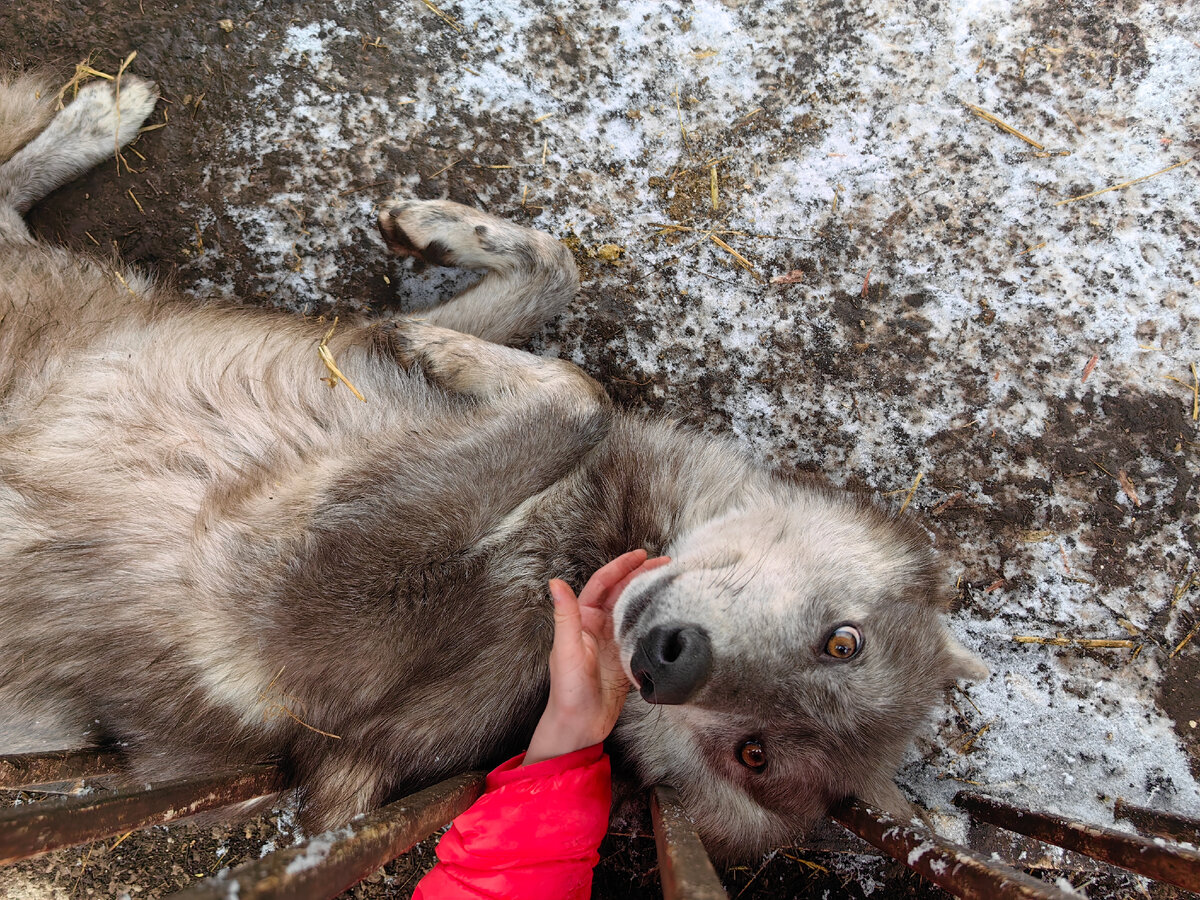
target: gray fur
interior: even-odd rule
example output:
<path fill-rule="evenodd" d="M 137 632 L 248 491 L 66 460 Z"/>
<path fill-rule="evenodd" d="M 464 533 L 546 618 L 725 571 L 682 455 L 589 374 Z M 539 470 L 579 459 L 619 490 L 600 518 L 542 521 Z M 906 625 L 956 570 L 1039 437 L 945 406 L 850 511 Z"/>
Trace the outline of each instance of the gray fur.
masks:
<path fill-rule="evenodd" d="M 711 677 L 686 705 L 651 707 L 634 691 L 612 741 L 619 767 L 642 783 L 668 781 L 680 790 L 712 851 L 733 857 L 790 839 L 838 797 L 855 792 L 895 810 L 904 804 L 890 779 L 907 743 L 950 683 L 982 670 L 943 628 L 944 577 L 923 534 L 844 492 L 763 472 L 730 444 L 624 414 L 576 366 L 506 348 L 561 310 L 579 287 L 570 253 L 550 237 L 449 202 L 411 202 L 385 207 L 380 230 L 393 250 L 487 271 L 481 283 L 421 318 L 340 324 L 327 346 L 366 402 L 329 383 L 317 347 L 330 326 L 275 311 L 198 304 L 111 265 L 33 242 L 19 214 L 131 138 L 156 101 L 153 84 L 125 75 L 118 110 L 109 84 L 91 84 L 47 125 L 42 83 L 28 78 L 0 88 L 0 256 L 0 742 L 33 715 L 98 725 L 94 740 L 119 743 L 139 779 L 171 777 L 221 765 L 276 759 L 301 789 L 306 824 L 319 829 L 464 768 L 489 765 L 524 747 L 544 701 L 552 621 L 545 581 L 560 576 L 579 586 L 601 563 L 634 546 L 673 555 L 673 563 L 632 583 L 617 609 L 625 657 L 656 622 L 685 621 L 707 630 L 715 653 Z M 830 629 L 849 620 L 867 636 L 859 657 L 838 662 L 822 653 Z M 738 747 L 751 737 L 765 747 L 769 763 L 759 772 L 738 763 Z"/>

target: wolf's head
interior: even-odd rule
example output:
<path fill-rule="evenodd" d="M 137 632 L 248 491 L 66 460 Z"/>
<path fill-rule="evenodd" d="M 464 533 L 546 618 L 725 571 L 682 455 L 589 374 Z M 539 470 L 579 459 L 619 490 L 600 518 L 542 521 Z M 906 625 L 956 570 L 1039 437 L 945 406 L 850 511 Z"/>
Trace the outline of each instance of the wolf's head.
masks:
<path fill-rule="evenodd" d="M 635 686 L 614 735 L 627 763 L 644 783 L 668 783 L 679 791 L 710 852 L 722 858 L 741 857 L 791 841 L 841 797 L 853 795 L 905 817 L 909 808 L 892 780 L 906 747 L 950 685 L 960 678 L 984 678 L 988 670 L 950 635 L 940 618 L 947 604 L 945 577 L 927 538 L 917 527 L 896 521 L 865 500 L 821 486 L 774 483 L 770 489 L 756 490 L 735 508 L 685 533 L 667 548 L 672 564 L 640 577 L 627 588 L 613 612 L 625 666 Z"/>

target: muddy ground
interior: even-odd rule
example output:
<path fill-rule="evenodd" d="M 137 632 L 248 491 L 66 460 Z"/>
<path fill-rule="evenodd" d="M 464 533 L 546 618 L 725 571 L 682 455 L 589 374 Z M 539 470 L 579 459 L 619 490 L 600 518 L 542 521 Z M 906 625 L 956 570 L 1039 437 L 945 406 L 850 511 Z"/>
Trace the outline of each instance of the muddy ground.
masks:
<path fill-rule="evenodd" d="M 0 63 L 55 68 L 66 82 L 79 61 L 111 74 L 135 51 L 129 70 L 158 80 L 164 101 L 132 152 L 51 196 L 30 217 L 42 237 L 96 253 L 115 253 L 198 296 L 220 295 L 314 313 L 411 307 L 461 285 L 464 278 L 388 260 L 372 226 L 375 208 L 391 196 L 448 197 L 549 230 L 572 247 L 585 281 L 578 303 L 531 345 L 579 361 L 625 406 L 738 436 L 765 463 L 868 488 L 936 531 L 958 591 L 954 630 L 989 663 L 991 679 L 957 692 L 900 777 L 947 834 L 969 837 L 949 798 L 963 782 L 1106 824 L 1115 799 L 1200 814 L 1200 614 L 1197 400 L 1200 353 L 1200 160 L 1200 14 L 1190 2 L 828 0 L 820 2 L 445 3 L 435 10 L 419 0 L 256 2 L 244 0 L 18 0 L 0 9 Z M 7 896 L 156 896 L 288 838 L 272 816 L 230 829 L 180 825 L 42 859 L 0 875 Z M 826 842 L 821 852 L 796 847 L 724 875 L 732 897 L 939 896 L 893 864 Z M 632 823 L 605 845 L 596 896 L 652 896 L 657 889 L 649 825 Z M 407 896 L 428 848 L 352 891 L 352 896 Z M 1091 871 L 1066 874 L 1095 896 L 1170 896 L 1171 891 Z M 1126 648 L 1095 649 L 1076 640 L 1127 640 Z"/>

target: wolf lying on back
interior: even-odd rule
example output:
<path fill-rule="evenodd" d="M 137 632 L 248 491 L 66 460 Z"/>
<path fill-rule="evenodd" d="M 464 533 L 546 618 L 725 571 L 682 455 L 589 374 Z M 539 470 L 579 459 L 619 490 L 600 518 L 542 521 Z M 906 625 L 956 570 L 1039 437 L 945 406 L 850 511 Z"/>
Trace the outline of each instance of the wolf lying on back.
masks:
<path fill-rule="evenodd" d="M 329 326 L 276 311 L 199 304 L 108 264 L 34 242 L 20 217 L 35 202 L 130 141 L 157 100 L 153 84 L 126 75 L 117 104 L 109 84 L 91 84 L 56 115 L 44 85 L 25 77 L 0 93 L 0 264 L 0 706 L 99 726 L 98 740 L 120 742 L 139 781 L 177 776 L 229 764 L 275 759 L 295 778 L 309 828 L 323 828 L 454 772 L 495 762 L 525 746 L 545 698 L 552 617 L 545 582 L 556 575 L 578 584 L 604 561 L 634 546 L 672 555 L 673 563 L 632 582 L 613 613 L 624 660 L 636 686 L 611 742 L 619 765 L 641 784 L 668 782 L 680 791 L 710 850 L 728 858 L 788 841 L 837 799 L 852 793 L 897 812 L 906 805 L 890 779 L 908 742 L 948 685 L 983 668 L 943 627 L 944 576 L 923 536 L 862 500 L 816 483 L 779 478 L 752 465 L 732 445 L 614 410 L 601 388 L 573 365 L 507 348 L 560 311 L 579 288 L 571 255 L 551 237 L 449 202 L 397 202 L 381 216 L 381 231 L 392 250 L 487 272 L 479 284 L 424 316 L 339 326 L 327 346 L 366 402 L 329 383 L 317 349 Z"/>

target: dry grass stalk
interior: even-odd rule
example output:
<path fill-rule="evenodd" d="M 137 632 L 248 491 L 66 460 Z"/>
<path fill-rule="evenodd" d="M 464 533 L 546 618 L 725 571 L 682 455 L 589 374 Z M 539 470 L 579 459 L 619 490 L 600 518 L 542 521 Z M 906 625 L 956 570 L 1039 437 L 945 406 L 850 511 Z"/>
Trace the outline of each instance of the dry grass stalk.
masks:
<path fill-rule="evenodd" d="M 1090 649 L 1133 649 L 1135 645 L 1134 641 L 1126 639 L 1093 639 L 1058 637 L 1049 638 L 1045 637 L 1028 635 L 1012 635 L 1011 640 L 1016 643 L 1023 644 L 1034 644 L 1050 646 L 1075 646 Z"/>
<path fill-rule="evenodd" d="M 959 750 L 959 753 L 964 755 L 970 752 L 977 740 L 985 733 L 989 730 L 993 723 L 989 721 L 976 731 L 965 743 Z"/>
<path fill-rule="evenodd" d="M 1056 206 L 1091 198 L 1105 193 L 1122 189 L 1158 176 L 1191 162 L 1195 158 L 1189 158 L 1173 165 L 1148 175 L 1106 188 L 1081 195 L 1075 196 L 1058 202 L 1054 204 Z"/>
<path fill-rule="evenodd" d="M 113 270 L 115 276 L 131 295 L 137 300 L 138 296 L 128 283 L 118 268 Z"/>
<path fill-rule="evenodd" d="M 1186 580 L 1181 580 L 1174 591 L 1172 600 L 1169 609 L 1173 609 L 1179 602 L 1183 595 L 1195 585 L 1200 584 L 1195 573 L 1191 573 Z"/>
<path fill-rule="evenodd" d="M 1035 147 L 1040 151 L 1045 151 L 1045 146 L 1017 130 L 989 112 L 973 104 L 967 104 L 968 108 L 978 116 L 995 125 L 1004 131 L 1017 137 Z"/>
<path fill-rule="evenodd" d="M 422 0 L 425 6 L 429 9 L 441 20 L 457 32 L 462 33 L 463 29 L 453 17 L 441 10 L 430 0 Z"/>
<path fill-rule="evenodd" d="M 1192 362 L 1191 369 L 1193 376 L 1193 407 L 1192 418 L 1194 422 L 1200 419 L 1200 374 L 1198 374 L 1196 364 Z"/>
<path fill-rule="evenodd" d="M 718 179 L 717 167 L 714 163 L 710 168 L 711 180 L 711 201 L 714 212 L 719 209 L 719 202 Z"/>
<path fill-rule="evenodd" d="M 135 832 L 131 830 L 127 832 L 120 836 L 116 842 L 110 847 L 109 847 L 107 852 L 111 853 L 117 847 L 131 835 Z"/>
<path fill-rule="evenodd" d="M 1142 505 L 1141 501 L 1136 491 L 1135 486 L 1125 470 L 1118 470 L 1117 479 L 1123 491 L 1130 500 L 1138 507 Z"/>
<path fill-rule="evenodd" d="M 659 235 L 671 233 L 701 233 L 706 237 L 711 234 L 756 237 L 741 231 L 729 230 L 713 230 L 706 228 L 699 228 L 678 223 L 652 223 L 645 227 L 657 228 Z"/>
<path fill-rule="evenodd" d="M 135 204 L 141 214 L 145 216 L 145 212 L 140 202 L 136 197 L 130 187 L 127 192 Z"/>
<path fill-rule="evenodd" d="M 1094 354 L 1084 368 L 1081 380 L 1081 383 L 1085 383 L 1095 368 L 1099 360 L 1098 354 Z"/>
<path fill-rule="evenodd" d="M 340 736 L 317 728 L 305 722 L 284 704 L 272 699 L 272 690 L 284 671 L 285 665 L 279 671 L 264 691 L 259 694 L 259 701 L 265 705 L 264 720 L 269 720 L 282 714 L 287 716 L 305 728 L 318 734 L 334 739 L 341 740 Z M 281 692 L 279 697 L 297 704 L 297 699 Z"/>
<path fill-rule="evenodd" d="M 828 874 L 829 870 L 825 867 L 819 864 L 788 853 L 785 851 L 780 851 L 780 855 L 792 861 L 804 866 L 809 870 L 819 872 L 823 874 Z"/>
<path fill-rule="evenodd" d="M 865 298 L 868 296 L 869 283 L 873 267 L 869 267 L 868 271 L 863 281 L 860 293 L 860 297 Z"/>
<path fill-rule="evenodd" d="M 1200 628 L 1200 624 L 1199 624 L 1191 629 L 1191 630 L 1169 654 L 1169 658 L 1174 658 L 1192 639 Z"/>
<path fill-rule="evenodd" d="M 462 161 L 462 158 L 457 158 L 428 177 L 432 179 L 449 170 Z"/>
<path fill-rule="evenodd" d="M 686 129 L 683 123 L 681 106 L 678 88 L 675 88 L 674 95 L 676 101 L 677 111 L 682 140 L 685 147 L 687 146 L 688 142 Z"/>
<path fill-rule="evenodd" d="M 1021 536 L 1022 543 L 1038 543 L 1047 539 L 1053 536 L 1055 532 L 1048 530 L 1036 530 L 1024 532 Z"/>
<path fill-rule="evenodd" d="M 757 107 L 738 119 L 732 123 L 732 128 L 736 129 L 744 126 L 751 122 L 754 118 L 764 112 L 764 108 L 760 107 Z"/>
<path fill-rule="evenodd" d="M 1044 241 L 1038 244 L 1030 246 L 1016 254 L 1019 257 L 1030 253 L 1036 250 L 1046 246 L 1047 242 Z"/>
<path fill-rule="evenodd" d="M 76 65 L 75 72 L 71 79 L 60 89 L 57 99 L 57 109 L 63 109 L 65 105 L 64 100 L 67 91 L 72 91 L 72 100 L 77 95 L 79 87 L 92 78 L 100 78 L 110 81 L 114 80 L 114 76 L 98 70 L 91 66 L 93 56 L 89 57 Z"/>
<path fill-rule="evenodd" d="M 120 128 L 121 114 L 120 99 L 121 79 L 124 72 L 137 55 L 137 50 L 130 53 L 121 64 L 114 79 L 114 104 L 116 123 L 114 134 L 114 154 L 117 164 L 117 174 L 120 175 L 120 168 L 123 162 L 128 172 L 129 166 L 124 160 L 120 150 Z"/>
<path fill-rule="evenodd" d="M 345 376 L 336 365 L 332 353 L 328 347 L 328 342 L 335 330 L 339 319 L 335 317 L 332 325 L 326 333 L 318 346 L 318 354 L 330 373 L 330 377 L 321 379 L 329 384 L 331 388 L 335 388 L 338 382 L 343 383 L 361 402 L 366 402 L 365 398 L 359 391 Z"/>
<path fill-rule="evenodd" d="M 751 262 L 714 233 L 709 233 L 709 238 L 733 257 L 736 263 L 748 271 L 757 281 L 762 282 L 763 278 L 760 276 Z"/>
<path fill-rule="evenodd" d="M 1118 618 L 1117 623 L 1131 635 L 1135 637 L 1140 634 L 1140 630 L 1138 627 L 1128 620 L 1123 618 Z"/>
<path fill-rule="evenodd" d="M 1192 418 L 1195 422 L 1200 414 L 1200 376 L 1197 376 L 1196 364 L 1192 363 L 1191 368 L 1193 376 L 1193 382 L 1190 384 L 1174 376 L 1163 376 L 1165 379 L 1173 381 L 1190 389 L 1193 394 Z"/>
<path fill-rule="evenodd" d="M 916 491 L 923 478 L 923 472 L 919 472 L 912 485 L 909 489 L 899 512 L 899 514 L 903 514 L 911 502 Z M 864 281 L 864 292 L 866 286 Z M 869 279 L 869 271 L 868 276 Z"/>

